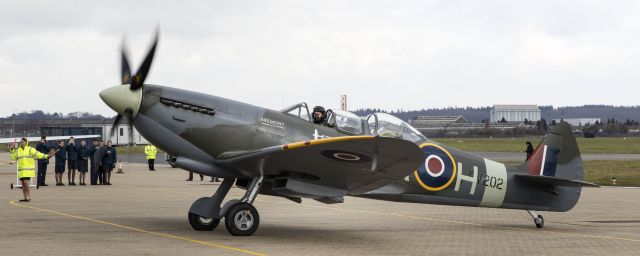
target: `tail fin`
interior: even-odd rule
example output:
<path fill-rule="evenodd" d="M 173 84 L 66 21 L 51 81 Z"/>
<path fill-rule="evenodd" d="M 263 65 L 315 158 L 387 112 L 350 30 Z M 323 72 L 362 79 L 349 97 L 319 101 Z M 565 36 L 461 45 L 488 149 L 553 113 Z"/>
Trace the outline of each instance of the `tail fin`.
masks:
<path fill-rule="evenodd" d="M 584 176 L 583 169 L 583 164 L 581 156 L 575 137 L 569 124 L 565 122 L 561 122 L 548 132 L 526 162 L 525 165 L 527 172 L 531 175 L 535 175 L 555 177 L 582 181 Z"/>
<path fill-rule="evenodd" d="M 544 193 L 540 197 L 543 202 L 539 209 L 554 211 L 567 211 L 574 207 L 579 199 L 581 192 L 583 186 L 596 186 L 598 185 L 583 181 L 583 163 L 576 140 L 568 123 L 562 122 L 547 133 L 541 142 L 524 165 L 521 167 L 521 171 L 526 173 L 518 173 L 514 174 L 515 178 L 528 184 L 540 187 Z M 532 205 L 532 209 L 536 209 Z"/>

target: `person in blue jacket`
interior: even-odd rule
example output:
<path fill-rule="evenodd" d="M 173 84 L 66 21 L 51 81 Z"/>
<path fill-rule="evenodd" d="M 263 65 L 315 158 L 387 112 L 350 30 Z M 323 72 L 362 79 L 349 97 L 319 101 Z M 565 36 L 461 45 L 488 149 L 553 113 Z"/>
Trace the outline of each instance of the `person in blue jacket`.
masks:
<path fill-rule="evenodd" d="M 112 170 L 115 168 L 115 164 L 117 161 L 117 155 L 116 150 L 112 145 L 112 141 L 110 140 L 106 142 L 108 143 L 104 149 L 104 153 L 102 159 L 102 163 L 103 177 L 104 185 L 111 185 L 110 181 L 111 175 Z"/>
<path fill-rule="evenodd" d="M 69 140 L 68 144 L 66 148 L 67 153 L 68 169 L 69 169 L 68 174 L 68 181 L 69 185 L 71 185 L 75 186 L 75 178 L 78 162 L 78 156 L 77 147 L 74 140 L 74 137 L 70 137 Z"/>
<path fill-rule="evenodd" d="M 49 162 L 49 160 L 47 159 L 37 159 L 38 163 L 37 184 L 40 186 L 48 186 L 45 182 L 46 177 L 46 173 Z M 41 141 L 36 146 L 36 150 L 44 154 L 49 154 L 51 150 L 51 149 L 48 145 L 46 140 L 46 136 L 41 136 Z"/>
<path fill-rule="evenodd" d="M 55 152 L 55 170 L 56 186 L 65 186 L 62 182 L 62 178 L 65 170 L 65 164 L 67 157 L 65 145 L 63 140 L 59 140 L 61 141 L 58 141 L 58 145 Z"/>
<path fill-rule="evenodd" d="M 79 185 L 83 185 L 82 186 L 86 185 L 85 181 L 86 179 L 86 174 L 88 171 L 88 161 L 90 154 L 90 148 L 86 146 L 86 141 L 82 140 L 77 148 L 78 154 L 78 163 L 79 181 Z"/>

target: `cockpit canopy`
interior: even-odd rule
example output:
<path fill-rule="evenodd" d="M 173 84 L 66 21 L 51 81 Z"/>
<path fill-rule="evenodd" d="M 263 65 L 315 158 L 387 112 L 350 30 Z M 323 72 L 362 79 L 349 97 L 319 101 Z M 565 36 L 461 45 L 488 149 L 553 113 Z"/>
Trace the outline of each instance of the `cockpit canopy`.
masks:
<path fill-rule="evenodd" d="M 365 134 L 364 124 L 363 119 L 353 113 L 347 111 L 341 110 L 329 110 L 328 115 L 327 124 L 331 127 L 335 127 L 338 131 L 352 135 L 360 135 Z"/>
<path fill-rule="evenodd" d="M 334 128 L 339 132 L 348 135 L 370 135 L 403 139 L 416 143 L 426 139 L 426 137 L 413 127 L 402 120 L 392 115 L 384 113 L 377 113 L 371 114 L 364 118 L 360 117 L 350 111 L 327 109 L 326 114 L 327 126 Z M 282 110 L 282 112 L 295 116 L 307 121 L 311 122 L 311 117 L 306 103 L 300 103 Z"/>
<path fill-rule="evenodd" d="M 396 117 L 385 113 L 375 113 L 369 115 L 366 120 L 368 125 L 369 134 L 374 135 L 385 137 L 399 138 L 410 141 L 416 143 L 426 139 L 427 138 L 416 129 L 407 123 Z"/>

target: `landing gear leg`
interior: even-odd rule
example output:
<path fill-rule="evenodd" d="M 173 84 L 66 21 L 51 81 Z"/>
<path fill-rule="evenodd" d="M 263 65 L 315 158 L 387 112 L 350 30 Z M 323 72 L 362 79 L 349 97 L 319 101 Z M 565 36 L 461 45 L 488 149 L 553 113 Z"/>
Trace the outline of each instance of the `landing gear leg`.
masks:
<path fill-rule="evenodd" d="M 535 224 L 537 228 L 543 228 L 544 226 L 544 219 L 542 215 L 539 215 L 534 212 L 535 211 L 528 210 L 527 211 L 533 219 Z"/>
<path fill-rule="evenodd" d="M 225 178 L 216 191 L 215 194 L 210 197 L 204 197 L 197 200 L 192 204 L 188 214 L 188 219 L 191 226 L 198 231 L 210 231 L 215 229 L 219 224 L 221 217 L 220 212 L 221 208 L 220 206 L 236 179 L 230 178 Z"/>
<path fill-rule="evenodd" d="M 251 184 L 247 187 L 247 191 L 240 201 L 230 202 L 224 206 L 225 220 L 225 225 L 229 234 L 236 236 L 250 236 L 257 230 L 260 220 L 258 212 L 254 206 L 252 205 L 261 187 L 263 179 L 263 176 L 257 176 L 252 179 Z"/>

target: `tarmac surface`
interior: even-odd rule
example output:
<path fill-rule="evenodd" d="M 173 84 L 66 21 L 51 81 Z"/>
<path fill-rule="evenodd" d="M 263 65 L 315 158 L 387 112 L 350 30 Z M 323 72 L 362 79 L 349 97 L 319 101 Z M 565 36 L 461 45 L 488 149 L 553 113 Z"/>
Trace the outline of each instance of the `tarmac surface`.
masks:
<path fill-rule="evenodd" d="M 574 209 L 565 213 L 537 212 L 545 217 L 544 229 L 537 229 L 526 211 L 516 210 L 458 207 L 388 202 L 348 197 L 343 204 L 326 205 L 312 200 L 305 200 L 300 204 L 274 197 L 259 195 L 255 204 L 260 214 L 261 223 L 257 232 L 251 237 L 234 237 L 228 234 L 222 222 L 215 231 L 201 232 L 192 230 L 186 218 L 188 208 L 196 198 L 212 195 L 218 184 L 205 181 L 185 181 L 188 172 L 161 164 L 156 172 L 147 171 L 144 164 L 126 164 L 124 174 L 113 174 L 112 186 L 48 186 L 33 191 L 33 200 L 28 203 L 15 202 L 22 197 L 20 190 L 9 190 L 9 183 L 15 182 L 15 165 L 0 164 L 0 181 L 7 186 L 0 195 L 0 247 L 3 255 L 262 255 L 544 255 L 637 255 L 640 250 L 640 189 L 626 188 L 584 188 L 582 199 Z M 234 187 L 226 200 L 240 198 L 245 192 Z M 54 184 L 53 172 L 49 172 L 47 183 Z M 0 163 L 6 160 L 4 156 L 0 155 Z"/>

